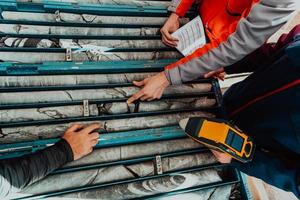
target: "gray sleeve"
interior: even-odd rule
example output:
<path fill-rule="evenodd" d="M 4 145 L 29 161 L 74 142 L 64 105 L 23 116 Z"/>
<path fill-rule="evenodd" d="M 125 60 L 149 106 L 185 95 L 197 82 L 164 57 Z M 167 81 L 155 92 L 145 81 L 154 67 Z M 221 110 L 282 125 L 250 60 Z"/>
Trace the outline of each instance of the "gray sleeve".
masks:
<path fill-rule="evenodd" d="M 175 13 L 181 17 L 183 17 L 186 13 L 193 5 L 196 0 L 172 0 L 172 1 L 169 7 L 168 6 L 168 10 Z"/>
<path fill-rule="evenodd" d="M 181 1 L 182 0 L 172 0 L 168 8 L 168 11 L 175 12 L 176 12 L 177 8 L 179 5 Z"/>
<path fill-rule="evenodd" d="M 173 85 L 188 81 L 194 80 L 195 79 L 210 71 L 215 70 L 221 67 L 225 67 L 233 64 L 260 47 L 271 36 L 292 17 L 296 10 L 299 10 L 299 0 L 287 0 L 283 1 L 279 0 L 261 0 L 259 4 L 254 5 L 249 14 L 248 17 L 241 19 L 237 27 L 237 29 L 225 42 L 221 43 L 218 47 L 211 50 L 206 54 L 200 57 L 193 57 L 185 62 L 171 69 L 165 71 L 169 80 Z"/>

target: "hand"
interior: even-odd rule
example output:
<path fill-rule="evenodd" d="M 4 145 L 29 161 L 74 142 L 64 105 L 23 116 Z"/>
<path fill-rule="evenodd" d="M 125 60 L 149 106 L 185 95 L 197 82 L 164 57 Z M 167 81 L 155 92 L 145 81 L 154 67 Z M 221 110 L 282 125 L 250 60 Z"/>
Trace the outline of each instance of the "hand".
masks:
<path fill-rule="evenodd" d="M 177 45 L 178 39 L 174 38 L 171 34 L 176 31 L 179 27 L 179 16 L 177 14 L 173 13 L 172 13 L 161 29 L 160 31 L 162 35 L 162 39 L 163 43 L 171 47 L 176 47 Z"/>
<path fill-rule="evenodd" d="M 64 133 L 65 134 L 61 137 L 64 139 L 68 142 L 71 147 L 74 156 L 74 160 L 77 160 L 87 155 L 93 151 L 93 147 L 98 143 L 99 133 L 93 131 L 100 128 L 100 124 L 92 124 L 84 128 L 81 124 L 76 124 L 72 126 Z"/>
<path fill-rule="evenodd" d="M 133 82 L 135 86 L 142 87 L 143 87 L 140 91 L 136 93 L 131 97 L 129 98 L 127 102 L 128 104 L 132 103 L 137 100 L 140 99 L 143 101 L 148 100 L 146 101 L 151 101 L 155 99 L 160 99 L 164 91 L 170 84 L 163 71 L 160 73 L 154 76 L 147 78 L 142 81 L 139 82 L 135 81 Z"/>
<path fill-rule="evenodd" d="M 214 150 L 211 150 L 211 151 L 219 162 L 223 164 L 227 164 L 231 163 L 232 159 L 232 157 L 225 153 Z"/>
<path fill-rule="evenodd" d="M 204 75 L 204 78 L 209 78 L 213 77 L 218 79 L 224 81 L 225 77 L 225 74 L 223 66 L 221 69 L 220 67 L 220 69 L 209 72 Z"/>

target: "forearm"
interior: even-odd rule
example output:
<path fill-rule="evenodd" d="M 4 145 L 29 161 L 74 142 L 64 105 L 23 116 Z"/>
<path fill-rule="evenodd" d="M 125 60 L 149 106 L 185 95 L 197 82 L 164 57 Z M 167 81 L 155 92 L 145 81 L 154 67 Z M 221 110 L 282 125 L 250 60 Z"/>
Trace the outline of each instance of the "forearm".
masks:
<path fill-rule="evenodd" d="M 286 1 L 282 3 L 269 0 L 265 0 L 253 6 L 253 7 L 249 15 L 245 18 L 241 19 L 235 31 L 223 42 L 212 41 L 196 51 L 192 54 L 182 59 L 181 60 L 166 67 L 166 72 L 172 84 L 180 84 L 184 82 L 193 80 L 213 70 L 217 70 L 219 68 L 229 66 L 239 61 L 263 45 L 269 37 L 273 34 L 283 25 L 288 21 L 296 9 L 295 0 Z"/>
<path fill-rule="evenodd" d="M 69 144 L 63 139 L 54 145 L 33 154 L 24 156 L 19 158 L 7 159 L 0 161 L 0 185 L 1 183 L 0 195 L 1 197 L 9 195 L 9 193 L 17 191 L 43 178 L 53 171 L 65 164 L 73 160 L 73 153 L 71 148 Z"/>

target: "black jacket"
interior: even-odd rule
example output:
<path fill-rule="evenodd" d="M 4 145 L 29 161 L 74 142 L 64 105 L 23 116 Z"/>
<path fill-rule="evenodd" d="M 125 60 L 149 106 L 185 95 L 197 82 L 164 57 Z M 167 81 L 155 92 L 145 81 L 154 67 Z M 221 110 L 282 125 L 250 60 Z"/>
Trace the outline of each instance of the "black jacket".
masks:
<path fill-rule="evenodd" d="M 43 178 L 55 170 L 68 162 L 73 161 L 73 153 L 71 148 L 67 141 L 62 139 L 52 146 L 46 148 L 33 154 L 23 156 L 18 158 L 14 158 L 10 159 L 0 160 L 0 198 L 7 197 L 11 193 L 16 192 L 21 189 Z"/>
<path fill-rule="evenodd" d="M 284 190 L 293 192 L 300 199 L 300 60 L 299 56 L 300 50 L 300 24 L 287 35 L 282 37 L 276 45 L 267 44 L 229 69 L 233 74 L 237 69 L 241 69 L 241 65 L 249 65 L 247 69 L 255 71 L 248 78 L 230 87 L 224 96 L 224 102 L 226 110 L 229 115 L 231 120 L 242 130 L 253 138 L 257 146 L 252 162 L 244 164 L 236 161 L 232 161 L 232 166 L 236 167 L 241 171 L 247 174 L 261 179 L 268 183 Z"/>

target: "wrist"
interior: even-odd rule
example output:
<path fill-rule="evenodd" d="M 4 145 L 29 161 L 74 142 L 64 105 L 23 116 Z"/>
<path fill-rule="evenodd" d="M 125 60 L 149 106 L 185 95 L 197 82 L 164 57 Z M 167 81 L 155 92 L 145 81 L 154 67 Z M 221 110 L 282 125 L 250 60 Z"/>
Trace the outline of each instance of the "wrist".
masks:
<path fill-rule="evenodd" d="M 179 20 L 179 15 L 173 12 L 170 16 L 169 18 L 173 20 Z"/>
<path fill-rule="evenodd" d="M 165 72 L 161 72 L 160 75 L 162 81 L 162 85 L 165 87 L 168 87 L 170 84 L 169 80 L 168 80 L 166 75 Z"/>
<path fill-rule="evenodd" d="M 66 162 L 70 162 L 74 160 L 74 153 L 71 145 L 65 138 L 61 138 L 61 140 L 56 143 L 56 147 L 57 146 L 64 151 L 64 152 L 66 156 Z"/>

